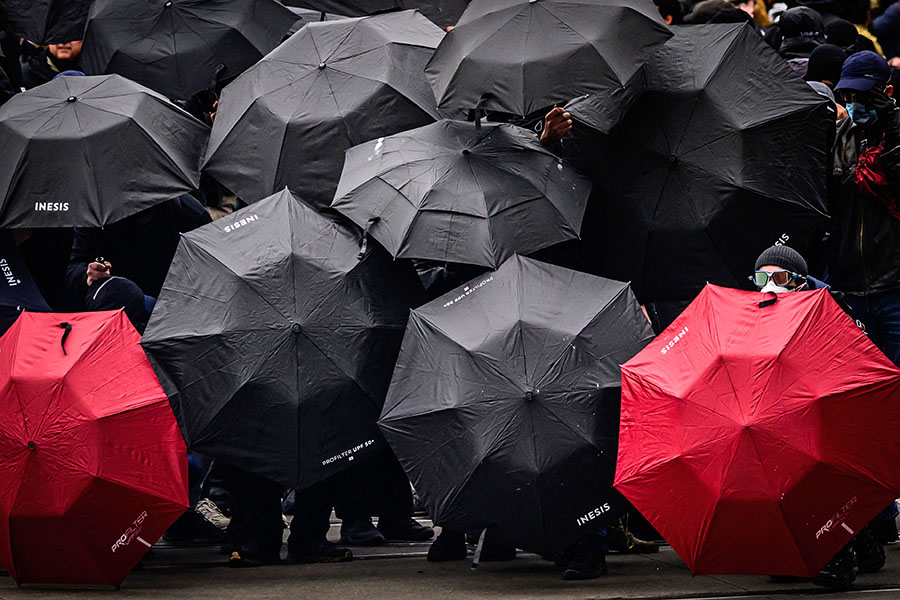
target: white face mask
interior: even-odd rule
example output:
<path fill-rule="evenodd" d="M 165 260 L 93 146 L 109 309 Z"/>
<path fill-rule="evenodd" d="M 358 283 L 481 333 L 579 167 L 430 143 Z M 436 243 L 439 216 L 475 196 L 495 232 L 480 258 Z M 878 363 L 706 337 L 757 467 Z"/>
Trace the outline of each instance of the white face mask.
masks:
<path fill-rule="evenodd" d="M 782 293 L 794 291 L 786 287 L 776 285 L 773 280 L 770 279 L 764 287 L 760 291 L 765 293 L 766 292 Z"/>

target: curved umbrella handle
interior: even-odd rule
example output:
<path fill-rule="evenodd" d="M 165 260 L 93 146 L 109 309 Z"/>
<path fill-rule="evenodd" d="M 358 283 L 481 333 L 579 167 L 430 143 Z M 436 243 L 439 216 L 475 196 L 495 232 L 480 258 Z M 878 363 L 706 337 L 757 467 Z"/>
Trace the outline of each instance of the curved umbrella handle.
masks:
<path fill-rule="evenodd" d="M 773 292 L 765 292 L 770 295 L 771 293 L 772 297 L 759 303 L 759 308 L 764 308 L 773 305 L 777 302 L 778 298 L 777 293 Z"/>
<path fill-rule="evenodd" d="M 60 328 L 64 329 L 64 333 L 63 333 L 61 341 L 61 345 L 64 355 L 68 355 L 65 349 L 65 343 L 68 337 L 72 330 L 72 326 L 67 322 L 59 323 Z"/>
<path fill-rule="evenodd" d="M 370 227 L 379 221 L 381 217 L 374 217 L 369 219 L 366 223 L 363 233 L 361 246 L 360 251 L 357 256 L 358 259 L 362 259 L 365 255 L 367 251 L 367 244 L 369 237 L 369 231 Z"/>

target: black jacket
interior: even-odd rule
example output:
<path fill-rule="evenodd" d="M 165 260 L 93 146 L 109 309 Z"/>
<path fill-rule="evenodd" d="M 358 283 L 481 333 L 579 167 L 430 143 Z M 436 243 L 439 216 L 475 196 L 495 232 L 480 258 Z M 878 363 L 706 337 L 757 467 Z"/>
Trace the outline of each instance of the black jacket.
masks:
<path fill-rule="evenodd" d="M 856 166 L 859 156 L 867 147 L 884 143 L 885 151 L 881 156 L 882 166 L 894 197 L 900 199 L 900 125 L 894 124 L 894 133 L 887 135 L 881 133 L 871 136 L 875 141 L 863 139 L 864 132 L 847 118 L 839 125 L 836 137 L 832 175 L 829 184 L 829 212 L 832 218 L 832 229 L 830 239 L 829 282 L 832 287 L 853 295 L 864 295 L 900 289 L 900 223 L 878 199 L 861 193 L 855 181 Z"/>
<path fill-rule="evenodd" d="M 211 222 L 210 216 L 199 202 L 190 195 L 184 195 L 103 228 L 76 228 L 72 252 L 66 275 L 69 291 L 77 299 L 83 299 L 87 292 L 86 277 L 87 265 L 100 257 L 111 263 L 111 275 L 124 277 L 131 280 L 148 296 L 158 296 L 182 233 Z"/>

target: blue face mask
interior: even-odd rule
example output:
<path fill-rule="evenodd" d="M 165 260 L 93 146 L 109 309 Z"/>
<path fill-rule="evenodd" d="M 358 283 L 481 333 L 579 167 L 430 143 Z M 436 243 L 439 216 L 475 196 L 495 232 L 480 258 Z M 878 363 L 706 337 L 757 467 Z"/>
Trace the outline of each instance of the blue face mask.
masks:
<path fill-rule="evenodd" d="M 865 106 L 858 102 L 848 102 L 845 107 L 852 121 L 856 124 L 862 126 L 868 126 L 872 125 L 876 122 L 878 117 L 874 110 L 867 110 Z"/>

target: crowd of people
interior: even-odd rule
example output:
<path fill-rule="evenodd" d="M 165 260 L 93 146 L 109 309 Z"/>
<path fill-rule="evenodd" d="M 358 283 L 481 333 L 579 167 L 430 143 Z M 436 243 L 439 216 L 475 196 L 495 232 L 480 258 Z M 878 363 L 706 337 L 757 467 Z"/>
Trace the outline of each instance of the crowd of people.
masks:
<path fill-rule="evenodd" d="M 747 274 L 757 290 L 779 293 L 828 287 L 871 339 L 894 364 L 900 364 L 900 110 L 894 98 L 900 63 L 900 1 L 874 6 L 865 0 L 701 0 L 657 0 L 656 5 L 668 25 L 746 22 L 817 92 L 834 104 L 836 123 L 827 176 L 830 223 L 826 241 L 827 259 L 814 270 L 801 255 L 784 244 L 763 249 L 755 265 L 747 264 Z M 190 459 L 192 509 L 166 535 L 174 543 L 203 540 L 219 542 L 232 567 L 351 560 L 351 546 L 431 540 L 435 532 L 414 519 L 416 496 L 397 460 L 389 452 L 307 489 L 287 491 L 275 482 L 198 455 Z M 16 229 L 0 233 L 11 237 L 47 302 L 57 312 L 123 309 L 139 331 L 147 324 L 181 234 L 230 213 L 245 202 L 205 175 L 200 188 L 102 229 Z M 0 105 L 16 94 L 61 77 L 81 77 L 79 40 L 38 47 L 6 31 L 0 34 Z M 881 544 L 896 542 L 895 507 L 888 507 L 827 565 L 815 582 L 845 588 L 859 574 L 881 570 L 886 556 Z M 569 579 L 594 578 L 606 573 L 605 552 L 656 552 L 658 543 L 640 540 L 629 530 L 625 516 L 553 558 Z M 568 143 L 574 122 L 564 108 L 554 107 L 537 120 L 523 121 L 547 148 L 578 164 Z M 427 554 L 430 561 L 464 560 L 467 555 L 466 542 L 477 543 L 481 533 L 443 530 Z M 473 272 L 461 267 L 453 272 L 422 263 L 419 270 L 432 298 L 466 281 Z M 216 94 L 206 93 L 175 102 L 208 124 L 214 123 L 217 106 Z M 479 545 L 480 561 L 514 559 L 516 549 L 495 544 L 487 536 Z M 660 310 L 655 298 L 643 298 L 658 334 L 678 312 Z M 332 509 L 342 522 L 340 544 L 326 540 Z M 287 558 L 281 558 L 285 514 L 291 515 Z"/>

